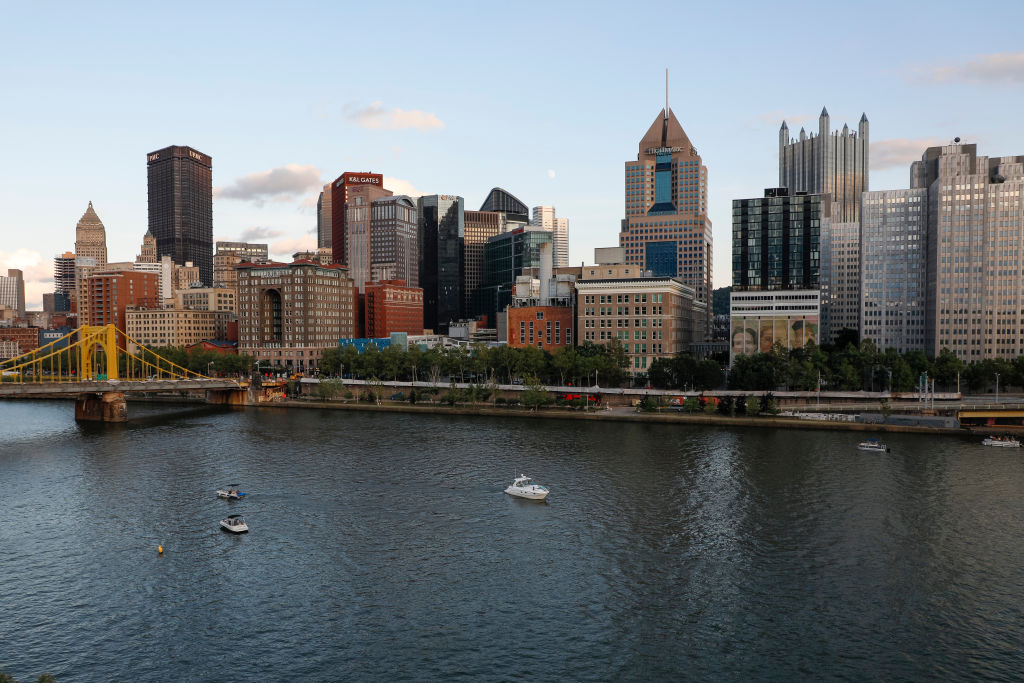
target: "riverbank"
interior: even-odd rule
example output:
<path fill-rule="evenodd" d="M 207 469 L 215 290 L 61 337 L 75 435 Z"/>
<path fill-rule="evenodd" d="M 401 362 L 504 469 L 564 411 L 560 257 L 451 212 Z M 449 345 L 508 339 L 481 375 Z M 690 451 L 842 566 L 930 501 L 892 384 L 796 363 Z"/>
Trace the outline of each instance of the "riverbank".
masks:
<path fill-rule="evenodd" d="M 251 406 L 264 409 L 287 408 L 339 410 L 362 412 L 387 412 L 531 419 L 558 420 L 577 420 L 611 422 L 638 422 L 668 424 L 789 429 L 936 434 L 964 436 L 970 434 L 969 430 L 901 425 L 871 424 L 847 422 L 804 420 L 788 417 L 764 416 L 742 416 L 732 417 L 719 415 L 645 412 L 629 410 L 596 410 L 590 411 L 548 408 L 533 411 L 528 409 L 475 406 L 451 406 L 436 404 L 370 403 L 300 400 L 288 400 Z"/>
<path fill-rule="evenodd" d="M 993 432 L 992 426 L 977 431 L 969 428 L 949 428 L 799 419 L 791 417 L 769 416 L 734 416 L 656 412 L 639 412 L 629 408 L 583 410 L 544 408 L 535 411 L 523 408 L 476 405 L 411 404 L 386 401 L 380 404 L 346 401 L 305 399 L 301 400 L 286 400 L 246 405 L 232 406 L 236 409 L 319 409 L 362 412 L 379 412 L 494 417 L 522 419 L 599 421 L 604 422 L 631 422 L 728 427 L 746 427 L 780 429 L 931 434 L 935 435 L 964 436 Z M 130 395 L 126 397 L 127 403 L 157 403 L 187 405 L 206 404 L 203 399 L 186 396 L 150 396 Z M 19 396 L 17 400 L 73 400 L 74 396 Z M 1021 430 L 1001 426 L 995 429 L 999 433 L 1014 433 Z"/>

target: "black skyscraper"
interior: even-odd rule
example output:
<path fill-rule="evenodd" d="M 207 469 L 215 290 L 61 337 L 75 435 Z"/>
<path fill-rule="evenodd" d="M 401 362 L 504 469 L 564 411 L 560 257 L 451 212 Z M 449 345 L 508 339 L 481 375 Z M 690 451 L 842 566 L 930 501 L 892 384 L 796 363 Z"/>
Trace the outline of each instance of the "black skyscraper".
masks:
<path fill-rule="evenodd" d="M 451 322 L 461 319 L 463 267 L 464 202 L 462 197 L 446 195 L 431 195 L 418 198 L 419 230 L 419 285 L 423 290 L 424 316 L 424 326 L 438 333 L 447 333 Z"/>
<path fill-rule="evenodd" d="M 199 267 L 200 277 L 205 286 L 212 286 L 213 278 L 212 179 L 212 158 L 189 147 L 172 146 L 147 154 L 149 230 L 156 239 L 157 256 L 170 255 L 174 263 L 181 265 L 189 261 Z"/>

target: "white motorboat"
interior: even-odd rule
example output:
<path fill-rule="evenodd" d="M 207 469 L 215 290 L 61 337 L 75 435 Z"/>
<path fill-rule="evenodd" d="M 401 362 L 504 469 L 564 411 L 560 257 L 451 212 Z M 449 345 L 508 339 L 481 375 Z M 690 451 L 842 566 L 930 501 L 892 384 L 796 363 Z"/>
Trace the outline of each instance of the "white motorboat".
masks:
<path fill-rule="evenodd" d="M 549 491 L 547 487 L 534 483 L 532 479 L 521 473 L 519 476 L 514 478 L 513 482 L 505 489 L 505 493 L 514 496 L 528 499 L 541 500 L 545 499 L 548 495 Z"/>
<path fill-rule="evenodd" d="M 237 487 L 231 487 L 233 488 L 219 489 L 217 491 L 218 498 L 219 497 L 231 500 L 237 500 L 246 495 L 246 493 L 239 491 Z"/>
<path fill-rule="evenodd" d="M 858 450 L 873 452 L 888 452 L 888 447 L 878 439 L 870 438 L 858 444 Z"/>
<path fill-rule="evenodd" d="M 228 517 L 220 521 L 220 525 L 223 529 L 233 533 L 241 533 L 248 532 L 249 529 L 247 525 L 240 515 L 229 515 Z"/>
<path fill-rule="evenodd" d="M 981 442 L 986 446 L 1001 447 L 1018 448 L 1022 445 L 1016 438 L 1008 436 L 1004 437 L 996 436 L 989 436 Z"/>

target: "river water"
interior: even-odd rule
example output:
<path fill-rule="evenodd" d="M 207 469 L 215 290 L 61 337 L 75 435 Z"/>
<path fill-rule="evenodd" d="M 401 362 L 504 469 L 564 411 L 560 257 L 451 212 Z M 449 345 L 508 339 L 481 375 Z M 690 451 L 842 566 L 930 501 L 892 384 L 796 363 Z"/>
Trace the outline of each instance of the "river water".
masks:
<path fill-rule="evenodd" d="M 853 433 L 268 409 L 239 410 L 130 404 L 130 423 L 110 426 L 75 425 L 71 402 L 0 402 L 0 669 L 26 681 L 46 671 L 68 681 L 625 680 L 849 678 L 854 679 L 1018 679 L 1024 676 L 1024 454 L 947 436 L 889 435 L 890 455 L 857 452 Z M 515 471 L 523 471 L 552 488 L 546 504 L 512 498 L 502 492 Z M 237 537 L 218 530 L 218 520 L 232 512 L 244 514 L 252 531 Z M 216 499 L 214 489 L 237 482 L 249 494 L 239 503 Z"/>

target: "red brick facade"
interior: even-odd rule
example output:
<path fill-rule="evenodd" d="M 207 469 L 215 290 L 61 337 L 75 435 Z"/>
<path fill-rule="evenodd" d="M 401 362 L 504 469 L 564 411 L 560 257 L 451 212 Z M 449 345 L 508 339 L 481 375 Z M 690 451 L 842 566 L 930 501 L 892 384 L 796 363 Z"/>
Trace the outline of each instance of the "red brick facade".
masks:
<path fill-rule="evenodd" d="M 511 306 L 507 308 L 508 318 L 508 343 L 510 347 L 521 348 L 529 345 L 552 350 L 575 344 L 573 308 L 566 306 L 537 306 L 515 307 Z"/>
<path fill-rule="evenodd" d="M 89 311 L 89 320 L 87 324 L 96 326 L 114 324 L 119 330 L 126 331 L 126 307 L 131 306 L 142 308 L 154 308 L 160 305 L 159 275 L 155 273 L 128 271 L 118 271 L 90 276 L 88 281 Z"/>
<path fill-rule="evenodd" d="M 364 337 L 373 338 L 387 337 L 393 332 L 405 332 L 416 335 L 423 334 L 423 292 L 421 288 L 405 287 L 405 280 L 384 280 L 379 282 L 367 283 L 365 289 L 365 322 Z"/>
<path fill-rule="evenodd" d="M 26 353 L 39 347 L 39 337 L 40 329 L 35 327 L 0 327 L 0 341 L 13 341 L 17 343 L 21 353 Z"/>

